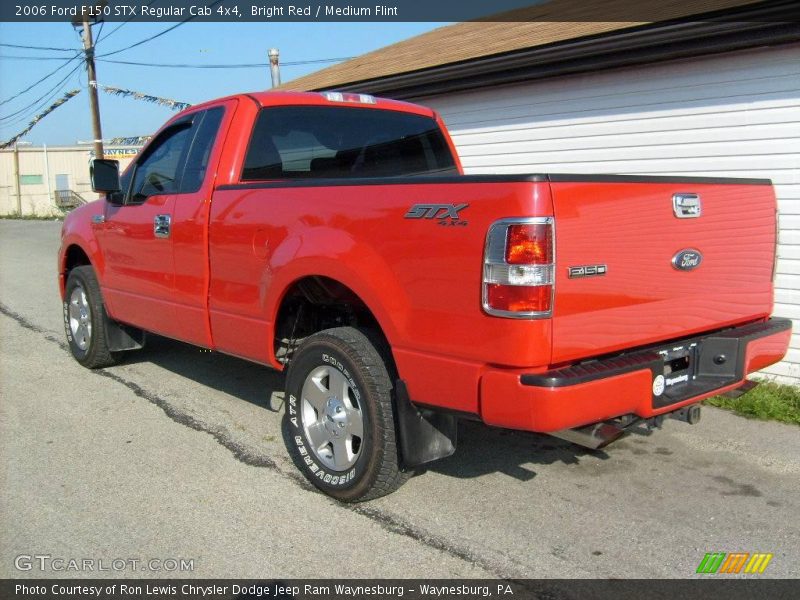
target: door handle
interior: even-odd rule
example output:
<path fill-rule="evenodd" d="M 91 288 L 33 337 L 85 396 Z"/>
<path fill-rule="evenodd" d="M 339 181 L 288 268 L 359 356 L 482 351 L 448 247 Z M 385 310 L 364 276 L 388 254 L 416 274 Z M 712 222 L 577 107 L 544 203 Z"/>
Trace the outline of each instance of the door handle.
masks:
<path fill-rule="evenodd" d="M 162 238 L 168 238 L 170 235 L 171 219 L 170 215 L 156 215 L 154 219 L 154 233 L 155 237 Z"/>

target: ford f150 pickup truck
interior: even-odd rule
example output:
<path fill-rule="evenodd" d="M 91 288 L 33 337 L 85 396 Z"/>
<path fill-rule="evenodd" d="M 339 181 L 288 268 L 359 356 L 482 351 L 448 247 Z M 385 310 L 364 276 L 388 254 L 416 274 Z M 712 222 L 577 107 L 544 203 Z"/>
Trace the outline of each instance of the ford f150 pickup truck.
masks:
<path fill-rule="evenodd" d="M 782 359 L 790 341 L 791 321 L 771 317 L 777 234 L 776 200 L 769 180 L 564 174 L 466 175 L 440 117 L 430 109 L 360 94 L 275 92 L 236 95 L 189 108 L 171 119 L 151 140 L 121 177 L 116 161 L 93 160 L 92 185 L 106 196 L 72 212 L 64 221 L 58 264 L 66 334 L 73 357 L 89 369 L 112 365 L 124 351 L 142 347 L 147 331 L 285 370 L 285 424 L 291 457 L 308 479 L 322 491 L 344 502 L 371 499 L 395 490 L 417 466 L 454 453 L 458 418 L 473 418 L 493 426 L 553 434 L 590 447 L 605 445 L 632 427 L 658 426 L 666 414 L 696 422 L 700 402 L 711 395 L 747 389 L 747 375 Z"/>

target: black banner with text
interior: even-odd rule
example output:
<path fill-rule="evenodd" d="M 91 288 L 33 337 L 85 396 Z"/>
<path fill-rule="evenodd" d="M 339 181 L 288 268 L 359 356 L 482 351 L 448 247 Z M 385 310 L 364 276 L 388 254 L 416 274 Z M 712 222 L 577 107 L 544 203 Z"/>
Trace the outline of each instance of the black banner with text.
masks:
<path fill-rule="evenodd" d="M 728 20 L 745 19 L 749 21 L 774 22 L 796 21 L 800 16 L 800 4 L 793 0 L 772 0 L 757 2 L 750 0 L 685 0 L 681 2 L 665 2 L 661 0 L 496 0 L 489 2 L 480 0 L 321 0 L 18 0 L 0 2 L 0 22 L 78 22 L 86 18 L 99 21 L 168 22 L 192 21 L 199 22 L 317 22 L 355 21 L 370 22 L 438 22 L 476 20 L 499 21 L 620 22 L 646 22 L 687 19 L 708 20 Z"/>

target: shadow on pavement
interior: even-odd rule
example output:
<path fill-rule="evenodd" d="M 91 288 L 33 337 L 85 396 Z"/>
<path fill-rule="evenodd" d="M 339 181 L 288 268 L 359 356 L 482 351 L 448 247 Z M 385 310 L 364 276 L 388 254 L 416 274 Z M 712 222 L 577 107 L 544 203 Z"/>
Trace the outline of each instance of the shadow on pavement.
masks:
<path fill-rule="evenodd" d="M 529 466 L 559 463 L 577 465 L 583 455 L 607 460 L 610 456 L 602 451 L 590 451 L 562 440 L 546 435 L 489 427 L 479 422 L 462 420 L 459 425 L 458 448 L 453 456 L 430 464 L 422 469 L 457 478 L 473 478 L 492 473 L 499 472 L 522 481 L 533 479 L 537 474 Z M 252 404 L 274 413 L 282 412 L 282 395 L 284 375 L 267 367 L 216 352 L 207 351 L 191 345 L 150 334 L 144 350 L 128 353 L 123 364 L 152 363 L 176 374 Z M 277 391 L 281 396 L 272 397 Z"/>
<path fill-rule="evenodd" d="M 152 363 L 181 376 L 273 412 L 280 412 L 282 408 L 280 402 L 271 402 L 273 392 L 282 392 L 284 383 L 284 375 L 270 368 L 217 352 L 207 350 L 185 343 L 148 333 L 147 343 L 144 349 L 127 353 L 123 364 Z"/>

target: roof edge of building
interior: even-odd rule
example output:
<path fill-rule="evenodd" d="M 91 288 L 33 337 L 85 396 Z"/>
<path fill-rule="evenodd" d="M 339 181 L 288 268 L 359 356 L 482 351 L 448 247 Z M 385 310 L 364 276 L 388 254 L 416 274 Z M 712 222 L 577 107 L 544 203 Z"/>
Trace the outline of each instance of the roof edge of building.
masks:
<path fill-rule="evenodd" d="M 764 3 L 728 12 L 725 19 L 698 21 L 686 20 L 656 23 L 539 46 L 402 73 L 325 87 L 312 88 L 312 91 L 333 90 L 362 92 L 402 99 L 460 91 L 527 80 L 592 71 L 743 49 L 761 46 L 784 44 L 800 40 L 800 25 L 797 21 L 797 7 L 793 3 Z"/>

